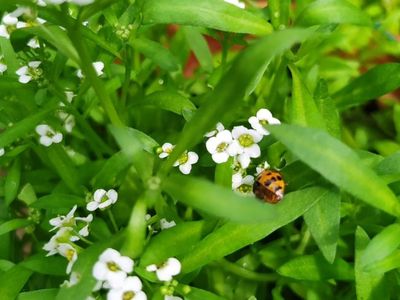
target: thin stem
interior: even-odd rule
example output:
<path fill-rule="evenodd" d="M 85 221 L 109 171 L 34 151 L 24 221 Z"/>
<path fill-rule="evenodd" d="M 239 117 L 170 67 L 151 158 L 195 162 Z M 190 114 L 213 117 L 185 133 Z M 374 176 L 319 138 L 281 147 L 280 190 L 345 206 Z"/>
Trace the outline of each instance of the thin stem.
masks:
<path fill-rule="evenodd" d="M 240 266 L 236 264 L 223 259 L 213 264 L 219 267 L 221 267 L 225 270 L 231 273 L 246 279 L 254 281 L 269 282 L 276 281 L 279 277 L 278 275 L 274 274 L 267 274 L 259 273 L 246 269 L 245 269 Z"/>
<path fill-rule="evenodd" d="M 75 47 L 80 56 L 81 62 L 81 67 L 83 72 L 93 88 L 105 111 L 112 124 L 118 126 L 122 126 L 124 125 L 119 116 L 107 92 L 104 87 L 104 85 L 97 76 L 97 75 L 92 65 L 92 61 L 90 57 L 89 52 L 83 39 L 80 31 L 78 26 L 69 29 L 69 36 Z"/>
<path fill-rule="evenodd" d="M 107 209 L 107 213 L 112 224 L 114 231 L 117 232 L 119 231 L 118 226 L 116 222 L 115 218 L 111 210 L 112 209 Z"/>

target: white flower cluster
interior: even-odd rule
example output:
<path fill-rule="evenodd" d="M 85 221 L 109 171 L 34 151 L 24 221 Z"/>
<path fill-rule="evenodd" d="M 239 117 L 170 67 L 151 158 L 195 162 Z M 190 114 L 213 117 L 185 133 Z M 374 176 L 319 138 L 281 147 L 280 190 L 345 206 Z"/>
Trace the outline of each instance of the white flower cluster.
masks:
<path fill-rule="evenodd" d="M 98 281 L 94 290 L 96 291 L 101 288 L 108 289 L 107 300 L 121 300 L 125 299 L 136 300 L 146 300 L 147 296 L 142 290 L 142 283 L 139 277 L 130 275 L 128 275 L 134 271 L 134 261 L 130 258 L 126 256 L 122 256 L 116 249 L 108 248 L 100 255 L 92 270 L 92 275 Z M 175 258 L 170 258 L 160 266 L 152 265 L 147 266 L 146 270 L 150 272 L 155 272 L 159 280 L 167 282 L 171 281 L 174 276 L 180 273 L 181 265 L 179 261 Z M 166 295 L 164 299 L 173 299 L 171 295 Z M 177 300 L 182 298 L 176 297 Z"/>
<path fill-rule="evenodd" d="M 190 151 L 185 151 L 177 161 L 173 164 L 175 167 L 179 167 L 179 169 L 182 173 L 186 175 L 190 173 L 192 168 L 193 164 L 197 163 L 199 158 L 197 153 Z M 170 143 L 164 143 L 161 148 L 158 149 L 157 152 L 158 153 L 160 158 L 164 159 L 164 158 L 168 157 L 173 150 L 174 146 Z"/>
<path fill-rule="evenodd" d="M 74 243 L 89 235 L 89 225 L 93 219 L 93 215 L 90 214 L 86 217 L 74 217 L 77 207 L 76 204 L 66 216 L 60 216 L 50 219 L 49 223 L 54 227 L 50 231 L 57 230 L 56 234 L 42 248 L 48 252 L 47 256 L 59 254 L 67 258 L 68 262 L 66 273 L 70 273 L 73 265 L 77 259 L 79 247 Z"/>
<path fill-rule="evenodd" d="M 62 141 L 63 137 L 62 133 L 58 132 L 56 132 L 53 128 L 46 124 L 41 124 L 37 126 L 36 125 L 35 131 L 40 137 L 38 142 L 44 146 L 48 147 L 54 143 L 59 143 Z"/>
<path fill-rule="evenodd" d="M 244 194 L 252 194 L 252 186 L 254 182 L 254 176 L 250 175 L 246 175 L 246 169 L 250 166 L 251 159 L 260 157 L 261 151 L 258 143 L 266 136 L 270 134 L 263 125 L 272 124 L 280 124 L 279 120 L 273 117 L 271 112 L 267 109 L 263 108 L 258 111 L 255 116 L 252 116 L 247 120 L 253 129 L 249 129 L 244 126 L 235 126 L 232 131 L 226 130 L 222 124 L 218 123 L 215 130 L 210 132 L 205 135 L 208 139 L 206 142 L 206 147 L 208 151 L 212 156 L 213 161 L 219 164 L 227 162 L 230 157 L 234 157 L 234 168 L 236 172 L 232 177 L 232 189 L 240 192 Z M 257 175 L 263 170 L 268 168 L 269 164 L 265 161 L 264 165 L 257 168 Z"/>

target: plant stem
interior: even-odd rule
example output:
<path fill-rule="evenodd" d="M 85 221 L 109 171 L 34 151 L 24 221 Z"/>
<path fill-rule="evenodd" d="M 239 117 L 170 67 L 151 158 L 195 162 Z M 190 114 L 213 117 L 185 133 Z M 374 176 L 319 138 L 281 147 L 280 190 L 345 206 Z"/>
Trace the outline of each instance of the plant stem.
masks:
<path fill-rule="evenodd" d="M 115 218 L 111 210 L 112 209 L 107 209 L 107 213 L 112 224 L 114 231 L 117 232 L 119 231 L 118 226 L 116 222 Z"/>

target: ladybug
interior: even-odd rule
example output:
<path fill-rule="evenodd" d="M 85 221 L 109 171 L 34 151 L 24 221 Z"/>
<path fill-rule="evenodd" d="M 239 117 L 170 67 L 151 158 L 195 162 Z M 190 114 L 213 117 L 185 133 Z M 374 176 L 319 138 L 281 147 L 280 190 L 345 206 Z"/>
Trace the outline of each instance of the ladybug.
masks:
<path fill-rule="evenodd" d="M 284 196 L 285 186 L 286 185 L 280 172 L 274 170 L 266 169 L 259 174 L 253 185 L 253 192 L 257 198 L 269 203 L 274 204 L 278 203 Z"/>

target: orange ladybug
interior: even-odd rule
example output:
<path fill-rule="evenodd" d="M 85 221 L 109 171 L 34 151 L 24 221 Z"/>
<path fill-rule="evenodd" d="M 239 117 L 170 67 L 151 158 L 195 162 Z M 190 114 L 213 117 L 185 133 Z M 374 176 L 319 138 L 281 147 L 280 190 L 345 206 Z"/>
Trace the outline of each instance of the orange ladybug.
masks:
<path fill-rule="evenodd" d="M 259 174 L 253 185 L 253 191 L 256 197 L 269 203 L 274 204 L 278 203 L 284 196 L 285 186 L 286 185 L 280 172 L 274 170 L 266 169 Z"/>

